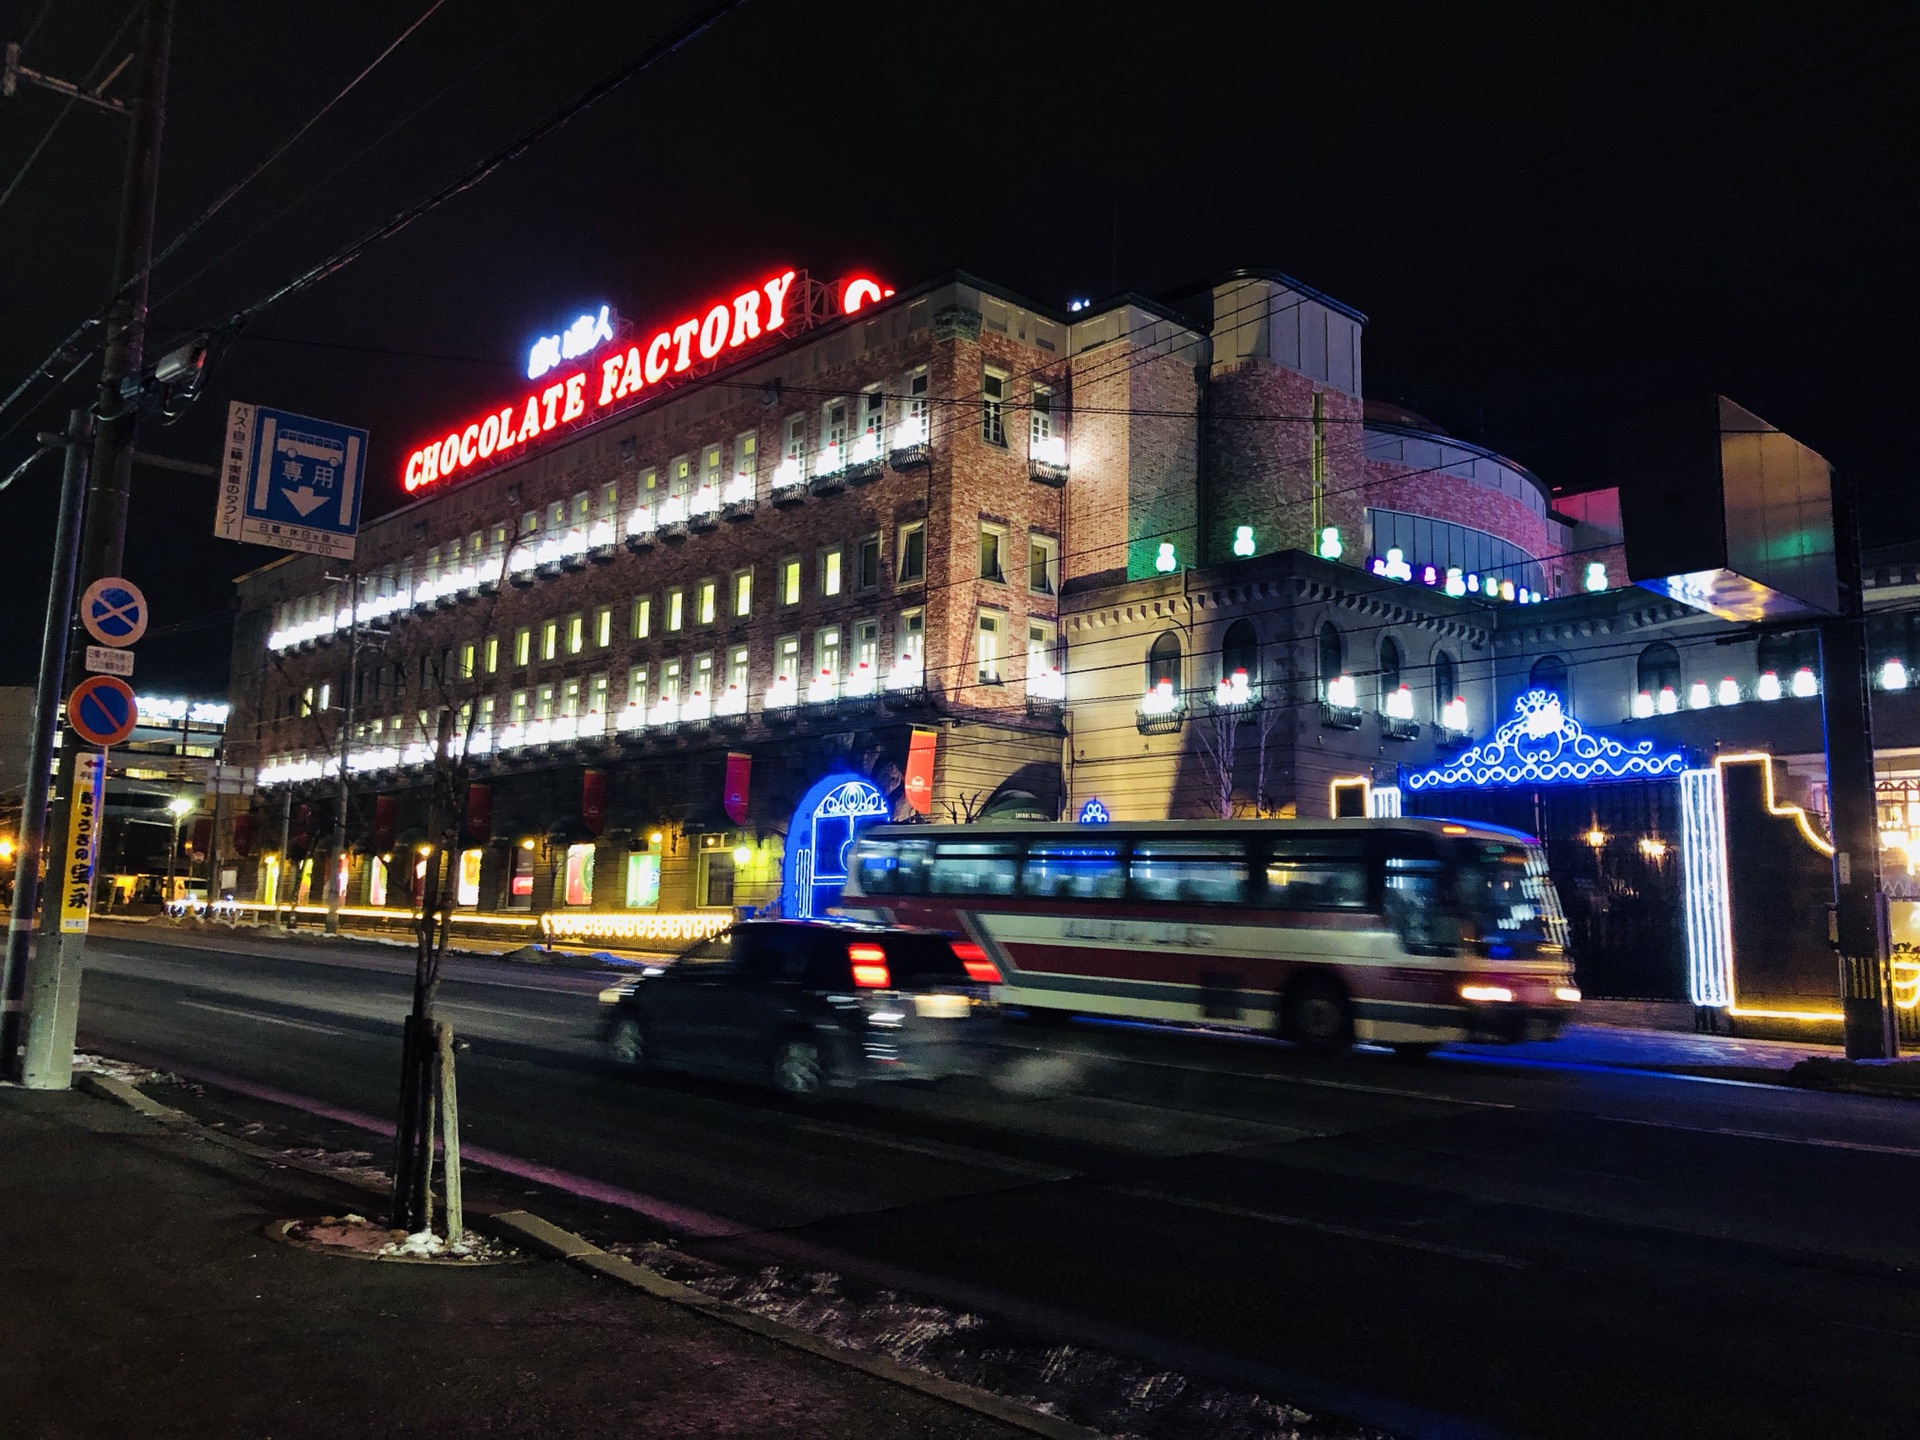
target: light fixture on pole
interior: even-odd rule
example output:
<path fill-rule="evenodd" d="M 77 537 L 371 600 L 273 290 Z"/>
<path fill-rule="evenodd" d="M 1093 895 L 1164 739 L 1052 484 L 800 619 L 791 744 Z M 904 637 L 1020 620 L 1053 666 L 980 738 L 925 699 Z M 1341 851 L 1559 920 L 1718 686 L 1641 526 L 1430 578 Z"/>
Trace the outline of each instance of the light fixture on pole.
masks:
<path fill-rule="evenodd" d="M 185 797 L 175 797 L 167 802 L 166 807 L 172 819 L 172 838 L 168 855 L 167 873 L 164 899 L 168 904 L 173 900 L 176 863 L 179 850 L 180 821 L 195 807 L 195 801 Z"/>

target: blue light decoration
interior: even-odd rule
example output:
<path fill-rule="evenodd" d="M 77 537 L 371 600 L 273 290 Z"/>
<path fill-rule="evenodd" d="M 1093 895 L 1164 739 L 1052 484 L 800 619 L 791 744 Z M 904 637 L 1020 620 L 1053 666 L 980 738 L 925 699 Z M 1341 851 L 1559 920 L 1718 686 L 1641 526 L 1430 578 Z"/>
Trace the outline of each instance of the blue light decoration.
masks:
<path fill-rule="evenodd" d="M 1695 1006 L 1725 1008 L 1733 1004 L 1733 965 L 1725 818 L 1720 769 L 1686 770 L 1681 776 L 1682 843 L 1681 850 L 1689 995 Z"/>
<path fill-rule="evenodd" d="M 861 828 L 890 818 L 891 807 L 880 789 L 864 777 L 843 772 L 824 778 L 808 790 L 791 818 L 783 860 L 781 914 L 789 918 L 811 918 L 836 903 L 847 878 L 853 844 Z"/>
<path fill-rule="evenodd" d="M 1448 764 L 1406 776 L 1404 786 L 1413 790 L 1579 783 L 1595 780 L 1668 777 L 1686 770 L 1685 756 L 1678 752 L 1655 753 L 1650 739 L 1631 747 L 1587 730 L 1564 709 L 1557 693 L 1535 688 L 1517 698 L 1515 718 L 1500 726 L 1492 735 Z"/>
<path fill-rule="evenodd" d="M 1111 819 L 1110 812 L 1101 800 L 1095 797 L 1087 800 L 1078 813 L 1077 822 L 1083 825 L 1103 825 L 1109 823 Z"/>

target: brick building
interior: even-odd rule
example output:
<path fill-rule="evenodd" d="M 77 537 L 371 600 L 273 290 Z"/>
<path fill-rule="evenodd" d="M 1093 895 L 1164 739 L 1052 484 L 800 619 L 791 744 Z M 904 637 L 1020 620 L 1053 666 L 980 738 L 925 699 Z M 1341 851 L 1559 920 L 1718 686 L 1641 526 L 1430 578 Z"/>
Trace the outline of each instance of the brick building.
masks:
<path fill-rule="evenodd" d="M 1370 418 L 1361 394 L 1362 315 L 1274 272 L 1243 272 L 1155 301 L 1133 296 L 1059 312 L 960 273 L 895 294 L 869 282 L 835 289 L 784 275 L 637 345 L 610 327 L 516 401 L 413 452 L 404 476 L 413 503 L 363 527 L 351 575 L 313 556 L 286 557 L 240 580 L 228 755 L 261 768 L 262 794 L 240 835 L 242 890 L 287 896 L 286 863 L 318 900 L 343 732 L 352 782 L 343 865 L 351 904 L 404 904 L 425 829 L 437 715 L 451 712 L 465 809 L 459 900 L 478 912 L 680 912 L 762 904 L 832 867 L 823 832 L 795 838 L 828 780 L 857 776 L 861 814 L 1052 817 L 1074 802 L 1099 764 L 1127 763 L 1143 729 L 1178 735 L 1168 712 L 1142 726 L 1144 649 L 1170 614 L 1187 636 L 1170 682 L 1181 699 L 1245 638 L 1212 623 L 1237 594 L 1285 617 L 1287 640 L 1242 683 L 1294 688 L 1317 717 L 1328 621 L 1398 625 L 1407 683 L 1383 690 L 1378 709 L 1429 749 L 1490 678 L 1488 623 L 1435 588 L 1378 609 L 1364 564 L 1481 564 L 1459 583 L 1559 592 L 1572 520 L 1554 515 L 1531 475 L 1400 413 Z M 1298 715 L 1260 803 L 1282 810 L 1325 788 L 1327 741 Z M 1325 733 L 1379 750 L 1374 703 L 1336 689 Z M 1371 678 L 1376 638 L 1339 665 Z M 1168 785 L 1154 813 L 1187 813 Z"/>

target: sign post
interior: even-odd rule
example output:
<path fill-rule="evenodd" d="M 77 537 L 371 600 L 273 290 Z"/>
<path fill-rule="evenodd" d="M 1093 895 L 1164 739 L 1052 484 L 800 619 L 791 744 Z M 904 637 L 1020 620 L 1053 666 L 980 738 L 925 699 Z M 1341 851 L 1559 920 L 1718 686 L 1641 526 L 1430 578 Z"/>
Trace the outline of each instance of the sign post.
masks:
<path fill-rule="evenodd" d="M 63 938 L 86 936 L 98 850 L 106 757 L 99 751 L 85 750 L 77 752 L 66 828 L 59 835 L 49 868 L 45 902 L 50 924 L 43 922 L 42 947 L 52 932 Z M 37 950 L 29 979 L 29 1024 L 22 1068 L 22 1082 L 29 1088 L 66 1089 L 70 1082 L 81 978 L 80 965 L 52 963 Z"/>
<path fill-rule="evenodd" d="M 346 560 L 354 558 L 368 431 L 237 401 L 231 404 L 214 530 L 221 538 Z"/>

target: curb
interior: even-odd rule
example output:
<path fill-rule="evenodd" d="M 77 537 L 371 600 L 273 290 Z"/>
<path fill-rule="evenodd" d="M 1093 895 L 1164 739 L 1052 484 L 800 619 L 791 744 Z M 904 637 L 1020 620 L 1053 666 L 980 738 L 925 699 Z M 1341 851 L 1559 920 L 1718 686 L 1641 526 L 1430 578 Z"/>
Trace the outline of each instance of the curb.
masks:
<path fill-rule="evenodd" d="M 919 1370 L 887 1357 L 853 1350 L 801 1329 L 739 1309 L 602 1248 L 523 1209 L 488 1214 L 469 1207 L 469 1224 L 539 1254 L 554 1258 L 716 1321 L 930 1397 L 964 1408 L 1047 1440 L 1107 1440 L 1105 1433 L 1068 1421 L 997 1394 Z M 359 1188 L 384 1193 L 384 1189 L 312 1161 L 299 1160 L 208 1129 L 182 1111 L 152 1099 L 135 1085 L 111 1075 L 83 1072 L 73 1077 L 76 1088 L 118 1102 L 169 1127 L 191 1129 L 201 1138 L 274 1165 L 305 1171 Z"/>

